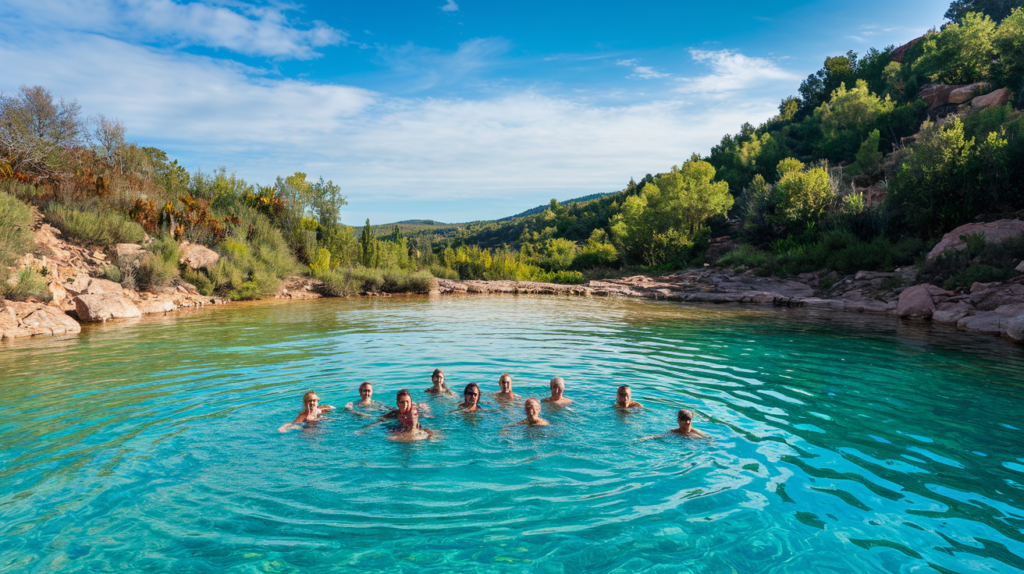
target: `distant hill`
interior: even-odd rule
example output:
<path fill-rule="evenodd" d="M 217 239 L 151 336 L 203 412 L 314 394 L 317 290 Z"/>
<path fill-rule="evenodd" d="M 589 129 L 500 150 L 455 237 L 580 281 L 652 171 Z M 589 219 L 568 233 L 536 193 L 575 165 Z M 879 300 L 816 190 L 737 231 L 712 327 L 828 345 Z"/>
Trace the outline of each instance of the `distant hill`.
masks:
<path fill-rule="evenodd" d="M 547 203 L 514 215 L 498 219 L 495 221 L 505 221 L 540 213 L 549 207 L 550 203 Z M 585 196 L 560 202 L 562 205 L 566 205 L 585 202 L 597 199 L 608 195 L 615 192 L 610 192 L 606 193 L 598 193 Z"/>

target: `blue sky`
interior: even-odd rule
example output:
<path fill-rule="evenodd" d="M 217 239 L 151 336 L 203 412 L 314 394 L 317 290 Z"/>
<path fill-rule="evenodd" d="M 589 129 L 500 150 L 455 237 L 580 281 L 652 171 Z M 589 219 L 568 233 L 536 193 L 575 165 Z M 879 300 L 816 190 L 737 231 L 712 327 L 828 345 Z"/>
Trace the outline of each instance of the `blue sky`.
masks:
<path fill-rule="evenodd" d="M 342 186 L 350 204 L 342 216 L 347 224 L 425 218 L 449 222 L 503 217 L 548 201 L 622 189 L 630 178 L 667 170 L 694 152 L 703 153 L 743 122 L 760 123 L 829 55 L 905 42 L 942 23 L 947 1 L 825 1 L 613 2 L 598 0 L 557 2 L 473 0 L 278 2 L 139 0 L 0 0 L 0 90 L 11 93 L 21 85 L 44 85 L 56 95 L 77 99 L 87 116 L 100 113 L 123 120 L 131 140 L 163 149 L 191 170 L 225 167 L 252 182 L 264 183 L 299 170 Z"/>

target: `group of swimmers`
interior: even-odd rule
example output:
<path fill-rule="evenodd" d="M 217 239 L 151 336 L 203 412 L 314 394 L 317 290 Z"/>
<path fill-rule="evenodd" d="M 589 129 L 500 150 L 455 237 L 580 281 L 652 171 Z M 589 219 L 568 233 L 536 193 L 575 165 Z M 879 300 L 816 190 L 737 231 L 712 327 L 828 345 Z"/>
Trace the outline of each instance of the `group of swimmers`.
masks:
<path fill-rule="evenodd" d="M 373 385 L 369 382 L 364 382 L 359 387 L 360 401 L 346 403 L 345 409 L 361 417 L 379 417 L 371 426 L 388 421 L 397 421 L 397 425 L 390 430 L 389 439 L 404 442 L 424 440 L 432 437 L 434 432 L 421 426 L 419 421 L 421 408 L 428 417 L 431 417 L 429 404 L 413 402 L 410 392 L 404 389 L 397 392 L 395 408 L 391 408 L 378 401 L 373 401 Z M 526 399 L 524 406 L 526 418 L 513 424 L 529 426 L 549 426 L 550 422 L 540 417 L 541 402 L 560 407 L 572 404 L 573 400 L 564 396 L 565 382 L 560 376 L 550 380 L 550 396 L 540 400 L 533 398 Z M 284 432 L 304 423 L 316 421 L 324 413 L 336 410 L 332 405 L 319 405 L 319 398 L 314 391 L 308 391 L 303 397 L 303 409 L 292 423 L 284 424 L 279 430 Z M 675 434 L 686 437 L 709 438 L 706 434 L 692 427 L 694 413 L 687 409 L 680 409 L 677 414 L 678 426 L 661 435 L 646 437 L 638 440 L 647 440 Z M 464 389 L 462 402 L 453 412 L 474 412 L 480 410 L 481 391 L 477 383 L 469 383 Z M 498 380 L 499 390 L 493 396 L 498 401 L 507 402 L 522 398 L 513 392 L 511 374 L 503 373 Z M 631 389 L 627 384 L 618 387 L 614 409 L 643 409 L 643 404 L 632 400 Z M 446 385 L 444 373 L 436 368 L 432 375 L 432 386 L 424 390 L 429 394 L 445 396 L 456 396 Z M 384 413 L 378 416 L 365 411 Z"/>

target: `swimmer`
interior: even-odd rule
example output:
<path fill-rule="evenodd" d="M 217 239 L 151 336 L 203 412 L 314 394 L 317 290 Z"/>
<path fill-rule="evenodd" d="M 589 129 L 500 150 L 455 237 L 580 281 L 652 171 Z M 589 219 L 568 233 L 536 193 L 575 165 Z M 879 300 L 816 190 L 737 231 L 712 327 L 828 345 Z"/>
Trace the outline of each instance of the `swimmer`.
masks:
<path fill-rule="evenodd" d="M 518 425 L 537 426 L 549 426 L 550 423 L 547 420 L 540 418 L 540 403 L 536 398 L 531 398 L 526 401 L 524 408 L 526 416 L 525 419 L 514 424 Z"/>
<path fill-rule="evenodd" d="M 680 435 L 689 438 L 706 438 L 711 441 L 713 439 L 709 435 L 692 427 L 692 421 L 694 414 L 691 410 L 685 409 L 680 409 L 677 414 L 678 427 L 660 435 L 642 438 L 638 440 L 647 440 L 666 437 L 671 434 Z"/>
<path fill-rule="evenodd" d="M 283 425 L 279 429 L 280 432 L 285 432 L 293 428 L 299 428 L 298 424 L 317 420 L 321 414 L 334 410 L 334 406 L 324 405 L 319 405 L 319 398 L 314 391 L 307 391 L 303 397 L 303 409 L 298 415 L 293 422 Z"/>
<path fill-rule="evenodd" d="M 380 411 L 386 408 L 384 404 L 378 401 L 372 400 L 373 390 L 373 385 L 369 382 L 363 382 L 359 387 L 359 392 L 361 400 L 357 402 L 350 402 L 345 405 L 345 409 L 350 411 L 354 414 L 361 416 L 367 417 L 374 416 L 357 410 L 356 407 Z"/>
<path fill-rule="evenodd" d="M 500 377 L 498 382 L 500 390 L 493 395 L 500 400 L 514 400 L 520 398 L 512 392 L 512 376 L 508 373 L 503 373 Z"/>
<path fill-rule="evenodd" d="M 618 388 L 616 402 L 613 407 L 620 409 L 644 408 L 641 403 L 631 400 L 631 391 L 630 387 L 626 385 L 623 385 Z"/>
<path fill-rule="evenodd" d="M 411 398 L 409 404 L 409 408 L 404 418 L 408 425 L 403 427 L 390 435 L 389 440 L 401 442 L 410 442 L 430 439 L 434 435 L 433 431 L 421 427 L 419 423 L 419 415 L 417 406 L 411 403 Z"/>
<path fill-rule="evenodd" d="M 435 369 L 431 378 L 433 386 L 424 391 L 431 394 L 450 395 L 455 395 L 455 393 L 449 389 L 445 382 L 445 374 L 439 369 Z"/>
<path fill-rule="evenodd" d="M 469 383 L 464 390 L 464 402 L 459 405 L 457 411 L 469 412 L 478 411 L 480 410 L 479 405 L 480 393 L 479 386 L 475 383 Z"/>
<path fill-rule="evenodd" d="M 544 402 L 561 406 L 572 404 L 573 401 L 563 396 L 565 385 L 564 380 L 560 377 L 553 377 L 550 382 L 550 386 L 551 396 L 541 400 Z"/>

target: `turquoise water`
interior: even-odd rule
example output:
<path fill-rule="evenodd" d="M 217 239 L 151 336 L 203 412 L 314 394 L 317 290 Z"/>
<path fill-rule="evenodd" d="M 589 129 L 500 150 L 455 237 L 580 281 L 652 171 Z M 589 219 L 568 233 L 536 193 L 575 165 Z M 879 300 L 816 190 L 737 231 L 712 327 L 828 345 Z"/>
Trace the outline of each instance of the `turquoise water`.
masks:
<path fill-rule="evenodd" d="M 443 571 L 613 572 L 1024 572 L 1024 351 L 996 339 L 962 337 L 889 320 L 861 323 L 856 317 L 630 301 L 517 297 L 475 297 L 442 299 L 341 300 L 247 306 L 146 320 L 119 328 L 87 328 L 78 339 L 34 339 L 0 347 L 0 572 L 156 572 Z M 363 379 L 375 382 L 375 398 L 393 403 L 395 390 L 407 388 L 437 414 L 420 422 L 440 435 L 431 442 L 403 444 L 386 441 L 386 431 L 345 413 L 332 414 L 314 426 L 284 434 L 276 430 L 300 411 L 302 393 L 313 387 L 326 405 L 357 400 L 356 388 Z M 515 392 L 541 398 L 552 375 L 565 377 L 573 408 L 543 412 L 551 427 L 501 429 L 523 417 L 521 402 L 512 409 L 493 403 L 480 415 L 449 414 L 455 403 L 423 394 L 435 366 L 444 369 L 452 389 L 477 381 L 488 396 L 502 371 L 513 373 Z M 636 442 L 674 426 L 674 411 L 684 405 L 700 413 L 694 426 L 714 436 L 711 442 L 676 438 Z M 645 411 L 621 415 L 610 408 L 617 384 L 629 383 Z"/>

